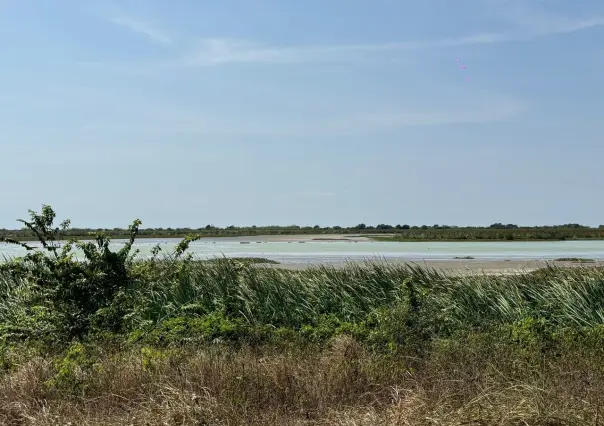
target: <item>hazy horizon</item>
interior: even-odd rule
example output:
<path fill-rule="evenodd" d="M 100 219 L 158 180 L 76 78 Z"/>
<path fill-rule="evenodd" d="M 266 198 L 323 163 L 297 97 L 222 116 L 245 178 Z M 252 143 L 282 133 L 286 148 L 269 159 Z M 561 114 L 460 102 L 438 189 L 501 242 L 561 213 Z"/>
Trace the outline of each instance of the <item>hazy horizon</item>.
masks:
<path fill-rule="evenodd" d="M 278 0 L 202 2 L 190 0 L 173 3 L 157 0 L 28 2 L 0 0 L 0 45 L 5 56 L 0 70 L 1 184 L 0 228 L 19 229 L 16 218 L 27 218 L 27 211 L 50 203 L 60 218 L 71 218 L 74 227 L 124 227 L 139 217 L 145 228 L 280 224 L 353 226 L 357 224 L 489 225 L 496 222 L 530 225 L 577 223 L 596 227 L 603 223 L 604 137 L 604 47 L 604 2 L 559 0 L 431 0 L 415 3 L 378 0 L 284 2 Z"/>

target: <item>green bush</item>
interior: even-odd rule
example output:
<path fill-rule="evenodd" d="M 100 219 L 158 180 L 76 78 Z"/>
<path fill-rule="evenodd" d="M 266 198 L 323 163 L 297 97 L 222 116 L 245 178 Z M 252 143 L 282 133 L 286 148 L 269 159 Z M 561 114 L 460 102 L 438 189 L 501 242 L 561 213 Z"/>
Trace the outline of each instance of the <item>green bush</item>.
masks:
<path fill-rule="evenodd" d="M 98 372 L 102 365 L 98 362 L 99 356 L 98 347 L 79 343 L 75 343 L 68 348 L 63 356 L 57 357 L 54 361 L 55 375 L 45 383 L 49 389 L 77 396 L 85 396 L 92 385 L 92 377 Z"/>
<path fill-rule="evenodd" d="M 130 236 L 125 246 L 116 252 L 109 250 L 110 239 L 102 234 L 96 234 L 94 242 L 72 240 L 60 247 L 57 243 L 61 240 L 62 232 L 68 229 L 70 223 L 68 219 L 58 227 L 54 227 L 55 211 L 45 204 L 39 214 L 30 210 L 30 221 L 19 220 L 36 235 L 41 245 L 42 251 L 25 243 L 4 238 L 5 242 L 22 246 L 27 250 L 27 254 L 0 265 L 0 273 L 4 279 L 20 285 L 24 293 L 32 292 L 30 312 L 21 312 L 22 318 L 52 313 L 52 320 L 48 321 L 47 327 L 53 327 L 59 336 L 67 339 L 84 337 L 92 330 L 122 331 L 125 316 L 132 303 L 132 291 L 137 283 L 146 282 L 145 269 L 133 268 L 136 253 L 132 249 L 141 221 L 136 219 L 129 228 Z M 23 333 L 32 332 L 34 327 L 17 327 L 5 325 L 4 334 L 19 332 Z M 180 256 L 195 237 L 188 237 L 176 248 L 176 256 Z M 84 259 L 76 259 L 73 252 L 74 247 L 83 251 Z M 19 286 L 8 286 L 14 293 Z"/>

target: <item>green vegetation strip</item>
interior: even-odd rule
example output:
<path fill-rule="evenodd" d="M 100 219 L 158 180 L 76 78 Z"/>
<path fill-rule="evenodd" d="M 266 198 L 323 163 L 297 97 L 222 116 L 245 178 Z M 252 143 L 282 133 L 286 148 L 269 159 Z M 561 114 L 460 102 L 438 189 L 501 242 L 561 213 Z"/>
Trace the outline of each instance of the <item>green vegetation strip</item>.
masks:
<path fill-rule="evenodd" d="M 253 267 L 256 260 L 228 259 L 197 261 L 186 253 L 188 245 L 199 236 L 188 236 L 169 254 L 154 248 L 152 259 L 136 261 L 133 246 L 141 221 L 132 223 L 128 245 L 112 253 L 107 236 L 98 235 L 93 242 L 74 241 L 57 249 L 53 244 L 70 225 L 54 226 L 55 212 L 46 205 L 40 214 L 33 212 L 24 225 L 37 235 L 43 247 L 0 265 L 0 424 L 16 424 L 76 424 L 374 424 L 432 424 L 598 424 L 604 380 L 604 268 L 595 267 L 561 268 L 552 266 L 535 272 L 506 276 L 469 275 L 456 276 L 410 265 L 371 263 L 338 268 L 319 266 L 300 271 Z M 84 252 L 84 261 L 75 261 L 70 251 L 76 246 Z"/>
<path fill-rule="evenodd" d="M 250 264 L 279 264 L 279 262 L 271 259 L 258 257 L 228 257 L 228 261 L 239 263 Z M 223 262 L 226 258 L 213 258 L 207 259 L 201 262 L 212 263 Z"/>
<path fill-rule="evenodd" d="M 490 241 L 563 240 L 579 240 L 604 239 L 604 224 L 596 228 L 578 224 L 568 224 L 530 227 L 508 224 L 495 223 L 487 227 L 463 227 L 447 225 L 417 226 L 380 224 L 373 226 L 362 223 L 352 227 L 334 226 L 323 227 L 319 226 L 258 226 L 244 227 L 230 226 L 222 228 L 210 225 L 196 229 L 186 228 L 154 228 L 138 229 L 137 238 L 183 238 L 192 233 L 203 238 L 250 236 L 301 235 L 359 235 L 369 237 L 377 241 Z M 64 230 L 62 235 L 67 238 L 83 239 L 100 232 L 111 238 L 127 239 L 130 235 L 129 230 L 117 228 L 109 229 L 74 228 Z M 35 241 L 39 237 L 30 229 L 25 227 L 18 230 L 0 229 L 0 237 L 23 241 Z"/>
<path fill-rule="evenodd" d="M 580 258 L 574 257 L 566 257 L 562 258 L 558 258 L 554 261 L 563 262 L 584 263 L 594 263 L 595 259 Z"/>

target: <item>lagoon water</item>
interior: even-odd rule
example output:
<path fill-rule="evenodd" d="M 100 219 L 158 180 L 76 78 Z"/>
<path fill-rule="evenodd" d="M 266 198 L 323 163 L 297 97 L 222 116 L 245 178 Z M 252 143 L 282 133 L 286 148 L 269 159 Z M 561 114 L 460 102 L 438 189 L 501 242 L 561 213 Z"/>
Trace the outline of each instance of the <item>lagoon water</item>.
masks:
<path fill-rule="evenodd" d="M 322 263 L 340 263 L 347 260 L 354 261 L 381 258 L 392 260 L 420 261 L 425 260 L 452 260 L 456 257 L 471 256 L 478 260 L 550 260 L 562 257 L 581 257 L 604 260 L 604 240 L 584 241 L 571 241 L 487 242 L 386 242 L 362 241 L 269 241 L 251 238 L 227 238 L 205 239 L 192 243 L 189 250 L 197 258 L 230 257 L 264 257 L 286 264 Z M 135 246 L 140 252 L 140 256 L 150 256 L 152 247 L 159 244 L 163 252 L 171 252 L 180 239 L 139 239 Z M 0 243 L 0 261 L 5 258 L 24 254 L 26 250 L 17 246 Z M 116 250 L 123 246 L 125 240 L 112 240 L 111 249 Z"/>

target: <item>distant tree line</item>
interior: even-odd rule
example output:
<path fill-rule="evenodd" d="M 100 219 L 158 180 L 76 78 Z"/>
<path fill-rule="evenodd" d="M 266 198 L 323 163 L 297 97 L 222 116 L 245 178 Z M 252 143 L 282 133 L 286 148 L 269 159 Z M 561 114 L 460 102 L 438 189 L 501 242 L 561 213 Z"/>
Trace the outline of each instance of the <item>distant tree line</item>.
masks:
<path fill-rule="evenodd" d="M 458 226 L 437 224 L 431 225 L 415 225 L 401 224 L 393 225 L 380 223 L 374 226 L 361 223 L 353 227 L 333 226 L 329 227 L 292 225 L 288 226 L 257 226 L 241 227 L 235 226 L 219 227 L 209 224 L 201 228 L 150 228 L 140 229 L 139 236 L 145 238 L 170 238 L 181 237 L 192 234 L 197 234 L 208 237 L 249 236 L 272 235 L 334 234 L 394 234 L 394 239 L 399 240 L 552 240 L 575 239 L 604 239 L 604 224 L 596 228 L 573 223 L 559 225 L 537 226 L 530 227 L 513 224 L 494 223 L 487 227 Z M 117 228 L 110 229 L 94 228 L 72 228 L 63 233 L 65 238 L 76 237 L 82 237 L 100 232 L 112 238 L 125 238 L 129 235 L 127 229 Z M 36 237 L 28 228 L 18 230 L 0 229 L 0 237 L 11 238 L 21 240 L 30 240 Z"/>

